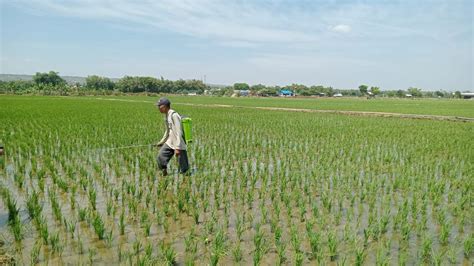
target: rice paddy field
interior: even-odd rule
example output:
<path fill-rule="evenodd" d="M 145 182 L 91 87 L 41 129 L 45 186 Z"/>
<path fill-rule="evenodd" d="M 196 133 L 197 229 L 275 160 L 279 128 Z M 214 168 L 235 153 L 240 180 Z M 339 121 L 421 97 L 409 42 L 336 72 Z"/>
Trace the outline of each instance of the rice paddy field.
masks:
<path fill-rule="evenodd" d="M 128 265 L 472 265 L 474 241 L 473 187 L 474 183 L 474 122 L 466 122 L 328 113 L 258 109 L 254 107 L 276 107 L 333 110 L 387 112 L 474 118 L 474 101 L 444 100 L 277 99 L 190 97 L 170 97 L 173 109 L 193 119 L 193 141 L 188 147 L 192 176 L 177 175 L 177 163 L 174 158 L 170 164 L 171 175 L 164 177 L 157 171 L 157 149 L 147 144 L 158 142 L 164 131 L 163 117 L 153 104 L 158 97 L 66 97 L 0 96 L 0 142 L 5 146 L 5 155 L 0 158 L 0 258 L 5 263 L 51 265 L 123 264 Z"/>

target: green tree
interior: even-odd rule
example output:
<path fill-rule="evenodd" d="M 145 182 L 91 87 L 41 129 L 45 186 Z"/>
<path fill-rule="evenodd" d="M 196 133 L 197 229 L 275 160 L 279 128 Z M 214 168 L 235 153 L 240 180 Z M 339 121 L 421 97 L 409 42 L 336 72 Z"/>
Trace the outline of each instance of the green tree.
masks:
<path fill-rule="evenodd" d="M 236 83 L 233 85 L 233 89 L 236 90 L 249 90 L 250 88 L 248 84 L 246 83 Z"/>
<path fill-rule="evenodd" d="M 0 93 L 10 93 L 19 94 L 30 93 L 34 91 L 35 83 L 31 81 L 19 80 L 16 80 L 12 81 L 0 81 Z"/>
<path fill-rule="evenodd" d="M 368 88 L 368 86 L 366 85 L 361 85 L 358 87 L 362 95 L 363 95 L 367 94 Z"/>
<path fill-rule="evenodd" d="M 435 92 L 435 95 L 439 97 L 445 97 L 445 93 L 441 91 L 440 92 L 439 90 Z"/>
<path fill-rule="evenodd" d="M 407 90 L 408 92 L 408 93 L 412 95 L 414 97 L 422 97 L 422 94 L 421 89 L 412 87 L 411 87 Z"/>
<path fill-rule="evenodd" d="M 377 87 L 374 86 L 370 88 L 370 91 L 375 95 L 381 94 L 380 93 L 380 89 L 381 88 Z"/>
<path fill-rule="evenodd" d="M 106 77 L 102 77 L 95 75 L 91 75 L 93 76 L 88 76 L 86 79 L 86 88 L 93 90 L 113 90 L 115 86 L 115 83 L 108 78 Z"/>
<path fill-rule="evenodd" d="M 388 97 L 396 97 L 397 96 L 397 92 L 392 90 L 393 91 L 387 91 L 386 94 Z"/>
<path fill-rule="evenodd" d="M 187 92 L 186 80 L 180 79 L 175 81 L 174 80 L 173 87 L 173 91 L 177 93 L 183 93 Z"/>
<path fill-rule="evenodd" d="M 163 93 L 170 93 L 174 92 L 174 86 L 173 82 L 167 79 L 165 79 L 162 77 L 161 76 L 159 80 L 158 78 L 158 91 L 156 92 Z"/>
<path fill-rule="evenodd" d="M 204 93 L 205 90 L 209 88 L 209 87 L 200 80 L 196 80 L 194 79 L 192 80 L 187 80 L 186 83 L 186 87 L 189 93 L 190 92 L 194 92 L 198 94 L 200 94 Z"/>
<path fill-rule="evenodd" d="M 51 71 L 48 73 L 44 73 L 36 72 L 35 76 L 33 77 L 33 81 L 38 85 L 50 85 L 55 86 L 62 85 L 66 84 L 65 80 L 59 76 L 58 72 Z"/>
<path fill-rule="evenodd" d="M 258 95 L 259 92 L 267 88 L 266 87 L 266 86 L 261 84 L 257 84 L 255 85 L 254 85 L 250 87 L 250 91 L 251 95 Z"/>
<path fill-rule="evenodd" d="M 159 80 L 153 77 L 141 77 L 135 76 L 133 77 L 129 76 L 125 76 L 118 81 L 116 85 L 119 91 L 126 92 L 138 93 L 143 92 L 152 92 L 156 93 L 161 92 L 169 92 L 174 91 L 173 84 L 174 83 L 168 84 L 163 80 Z M 167 86 L 165 91 L 163 91 L 165 82 Z"/>

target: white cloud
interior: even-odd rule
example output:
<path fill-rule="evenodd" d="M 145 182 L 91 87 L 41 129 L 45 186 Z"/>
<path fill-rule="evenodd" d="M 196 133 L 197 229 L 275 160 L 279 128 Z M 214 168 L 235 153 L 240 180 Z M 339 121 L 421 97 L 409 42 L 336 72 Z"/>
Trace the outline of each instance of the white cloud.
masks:
<path fill-rule="evenodd" d="M 340 25 L 337 25 L 333 27 L 331 27 L 331 30 L 335 32 L 343 33 L 347 33 L 351 31 L 353 29 L 348 25 L 342 24 L 338 24 Z"/>
<path fill-rule="evenodd" d="M 207 0 L 201 1 L 174 1 L 170 0 L 154 1 L 126 1 L 122 0 L 108 1 L 103 0 L 91 1 L 82 1 L 76 0 L 66 1 L 46 0 L 24 1 L 26 7 L 47 12 L 52 12 L 63 16 L 112 21 L 119 23 L 129 23 L 147 25 L 160 29 L 200 38 L 214 39 L 222 43 L 228 43 L 232 45 L 253 42 L 274 42 L 278 43 L 297 42 L 311 42 L 316 40 L 315 33 L 315 28 L 309 29 L 303 29 L 289 25 L 285 22 L 292 19 L 285 18 L 284 10 L 268 10 L 267 4 L 261 5 L 254 5 L 250 3 L 240 2 Z M 297 13 L 292 16 L 299 16 Z"/>
<path fill-rule="evenodd" d="M 226 1 L 212 0 L 139 0 L 135 1 L 119 0 L 20 0 L 12 3 L 19 3 L 25 8 L 41 11 L 46 15 L 55 14 L 71 17 L 107 21 L 126 26 L 150 26 L 154 28 L 197 38 L 207 39 L 232 46 L 250 46 L 250 43 L 274 43 L 279 44 L 324 42 L 333 37 L 330 32 L 343 33 L 353 33 L 352 37 L 396 38 L 402 36 L 421 36 L 441 41 L 440 36 L 451 33 L 457 26 L 450 24 L 451 18 L 460 8 L 453 7 L 439 11 L 437 5 L 421 4 L 414 4 L 409 1 L 405 1 L 382 4 L 355 1 L 339 3 L 334 2 L 312 1 L 307 2 L 267 1 L 233 0 Z M 434 20 L 438 15 L 445 20 L 439 22 Z"/>

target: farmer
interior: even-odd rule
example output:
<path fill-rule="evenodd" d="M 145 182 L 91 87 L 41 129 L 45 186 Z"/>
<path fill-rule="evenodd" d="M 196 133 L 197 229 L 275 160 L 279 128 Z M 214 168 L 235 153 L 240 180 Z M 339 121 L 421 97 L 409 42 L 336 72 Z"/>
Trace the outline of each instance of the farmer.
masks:
<path fill-rule="evenodd" d="M 181 116 L 176 111 L 172 110 L 170 101 L 166 98 L 160 98 L 156 105 L 158 106 L 160 113 L 164 114 L 165 116 L 166 131 L 163 137 L 156 146 L 160 147 L 159 155 L 157 160 L 159 169 L 162 171 L 163 176 L 167 176 L 167 166 L 171 158 L 176 154 L 179 164 L 179 172 L 185 175 L 189 168 L 187 153 L 187 146 L 183 136 L 183 131 L 181 123 Z"/>

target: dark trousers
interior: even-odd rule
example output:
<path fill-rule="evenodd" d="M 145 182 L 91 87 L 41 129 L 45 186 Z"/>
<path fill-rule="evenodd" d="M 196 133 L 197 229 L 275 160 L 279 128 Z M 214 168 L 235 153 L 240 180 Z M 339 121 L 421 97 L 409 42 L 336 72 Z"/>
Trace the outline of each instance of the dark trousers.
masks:
<path fill-rule="evenodd" d="M 161 148 L 157 159 L 158 163 L 158 166 L 160 170 L 167 170 L 167 166 L 169 162 L 175 153 L 175 150 L 171 149 L 167 144 L 164 144 Z M 184 174 L 188 171 L 189 167 L 188 159 L 186 150 L 180 150 L 180 155 L 178 156 L 179 168 L 180 173 Z"/>

